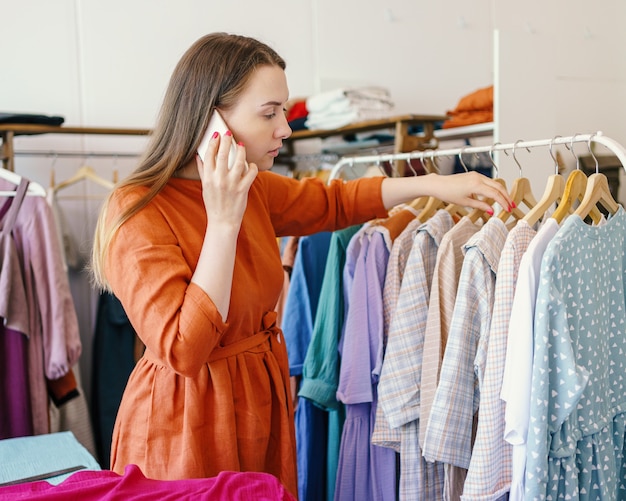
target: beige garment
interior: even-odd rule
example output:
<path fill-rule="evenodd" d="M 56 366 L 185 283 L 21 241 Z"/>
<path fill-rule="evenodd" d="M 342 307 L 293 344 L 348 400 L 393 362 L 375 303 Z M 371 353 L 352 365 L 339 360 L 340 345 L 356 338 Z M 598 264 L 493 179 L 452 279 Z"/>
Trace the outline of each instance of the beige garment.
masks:
<path fill-rule="evenodd" d="M 84 393 L 81 380 L 79 362 L 73 366 L 73 371 L 75 376 L 79 395 L 63 404 L 59 408 L 51 402 L 49 406 L 50 422 L 50 433 L 66 431 L 71 431 L 75 437 L 87 450 L 94 458 L 97 456 L 93 431 L 89 414 L 88 405 Z"/>
<path fill-rule="evenodd" d="M 430 296 L 428 315 L 425 333 L 420 396 L 420 414 L 419 443 L 424 444 L 427 425 L 437 386 L 446 343 L 453 314 L 458 284 L 463 262 L 463 245 L 481 228 L 467 217 L 463 217 L 455 226 L 444 235 L 438 250 Z M 462 468 L 445 465 L 445 499 L 460 499 L 467 470 Z"/>
<path fill-rule="evenodd" d="M 384 339 L 386 344 L 392 316 L 400 294 L 401 284 L 406 264 L 417 230 L 422 223 L 419 219 L 415 218 L 409 222 L 405 228 L 395 240 L 391 250 L 383 289 Z M 373 444 L 391 448 L 400 453 L 400 446 L 401 436 L 399 428 L 391 428 L 389 422 L 385 416 L 381 406 L 377 405 L 376 409 L 374 430 L 371 439 Z"/>

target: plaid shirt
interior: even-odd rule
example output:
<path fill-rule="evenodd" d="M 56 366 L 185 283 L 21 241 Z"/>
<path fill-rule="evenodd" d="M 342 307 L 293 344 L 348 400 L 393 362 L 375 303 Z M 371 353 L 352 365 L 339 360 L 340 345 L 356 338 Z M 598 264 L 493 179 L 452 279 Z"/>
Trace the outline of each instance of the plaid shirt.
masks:
<path fill-rule="evenodd" d="M 391 249 L 383 291 L 383 314 L 384 342 L 387 346 L 391 317 L 396 307 L 407 262 L 415 237 L 418 228 L 423 223 L 415 217 L 406 227 L 394 242 Z M 377 404 L 375 419 L 374 431 L 372 435 L 372 443 L 379 446 L 388 447 L 400 453 L 400 434 L 399 430 L 391 428 L 382 410 L 381 406 Z M 385 363 L 383 358 L 381 374 Z"/>
<path fill-rule="evenodd" d="M 462 247 L 465 252 L 449 333 L 442 364 L 440 378 L 435 395 L 423 447 L 425 457 L 468 469 L 472 450 L 472 425 L 479 403 L 479 381 L 482 377 L 485 355 L 481 341 L 489 333 L 495 289 L 495 281 L 501 252 L 508 232 L 503 222 L 497 218 L 492 218 Z"/>
<path fill-rule="evenodd" d="M 423 499 L 440 499 L 443 491 L 443 465 L 424 462 L 418 442 L 419 392 L 422 360 L 421 356 L 431 284 L 439 244 L 443 237 L 453 226 L 452 217 L 445 211 L 439 211 L 418 228 L 408 257 L 395 308 L 390 318 L 389 335 L 379 385 L 379 407 L 394 431 L 398 431 L 400 450 L 400 499 L 404 501 Z"/>
<path fill-rule="evenodd" d="M 510 317 L 520 261 L 536 231 L 523 221 L 519 221 L 506 238 L 499 262 L 495 286 L 495 295 L 489 335 L 484 340 L 482 351 L 486 353 L 484 373 L 480 387 L 480 410 L 477 431 L 469 468 L 462 496 L 463 501 L 494 501 L 509 491 L 511 479 L 511 445 L 504 440 L 504 403 L 500 398 L 501 385 L 503 376 Z"/>
<path fill-rule="evenodd" d="M 440 368 L 447 339 L 455 301 L 459 277 L 463 262 L 463 255 L 462 246 L 481 228 L 465 216 L 445 235 L 440 244 L 430 293 L 430 297 L 424 342 L 424 350 L 421 379 L 420 414 L 420 443 L 424 444 L 428 420 L 439 377 Z"/>

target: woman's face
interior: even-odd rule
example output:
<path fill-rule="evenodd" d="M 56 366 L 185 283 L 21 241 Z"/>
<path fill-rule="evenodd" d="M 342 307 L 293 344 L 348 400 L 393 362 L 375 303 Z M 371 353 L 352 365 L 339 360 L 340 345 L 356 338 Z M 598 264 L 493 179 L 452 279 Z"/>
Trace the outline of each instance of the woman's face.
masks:
<path fill-rule="evenodd" d="M 246 149 L 248 163 L 255 163 L 260 171 L 265 171 L 271 168 L 282 144 L 282 140 L 290 136 L 292 131 L 288 124 L 285 113 L 285 107 L 288 97 L 288 90 L 285 72 L 278 66 L 263 65 L 258 67 L 251 76 L 246 87 L 233 107 L 227 110 L 220 110 L 236 141 L 243 143 Z"/>

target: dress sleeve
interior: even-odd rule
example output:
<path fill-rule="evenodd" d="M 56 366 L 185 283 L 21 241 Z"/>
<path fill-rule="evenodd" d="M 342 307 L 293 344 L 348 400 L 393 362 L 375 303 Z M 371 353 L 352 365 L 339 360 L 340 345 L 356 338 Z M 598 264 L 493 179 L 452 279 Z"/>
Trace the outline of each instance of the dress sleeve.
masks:
<path fill-rule="evenodd" d="M 149 204 L 119 227 L 111 243 L 105 266 L 105 272 L 114 293 L 122 303 L 132 325 L 152 355 L 176 372 L 185 376 L 194 376 L 206 362 L 227 326 L 222 320 L 217 308 L 206 293 L 191 281 L 193 271 L 183 255 L 179 242 L 161 213 L 153 204 Z M 109 211 L 109 221 L 119 209 L 112 199 Z M 125 262 L 123 267 L 115 264 Z"/>
<path fill-rule="evenodd" d="M 382 202 L 381 186 L 384 177 L 363 178 L 349 181 L 335 180 L 326 185 L 321 179 L 313 177 L 297 180 L 270 172 L 262 172 L 258 177 L 264 191 L 272 222 L 278 236 L 299 236 L 324 231 L 333 231 L 381 217 L 386 217 L 388 213 Z"/>

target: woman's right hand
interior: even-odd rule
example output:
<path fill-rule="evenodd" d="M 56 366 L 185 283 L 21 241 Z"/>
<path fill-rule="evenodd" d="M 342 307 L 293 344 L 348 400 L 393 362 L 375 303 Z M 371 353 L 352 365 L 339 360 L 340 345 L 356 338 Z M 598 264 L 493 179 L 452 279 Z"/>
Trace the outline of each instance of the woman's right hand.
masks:
<path fill-rule="evenodd" d="M 230 146 L 233 141 L 232 135 L 228 132 L 221 137 L 216 132 L 210 141 L 205 158 L 201 160 L 200 155 L 196 155 L 196 163 L 202 184 L 203 198 L 209 224 L 233 224 L 239 226 L 247 205 L 248 192 L 259 171 L 254 163 L 246 166 L 246 155 L 245 148 L 241 143 L 236 146 L 237 150 L 236 159 L 231 169 L 228 168 Z"/>

